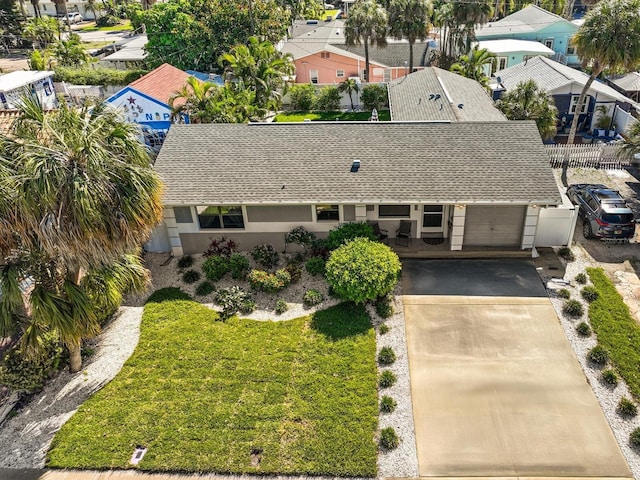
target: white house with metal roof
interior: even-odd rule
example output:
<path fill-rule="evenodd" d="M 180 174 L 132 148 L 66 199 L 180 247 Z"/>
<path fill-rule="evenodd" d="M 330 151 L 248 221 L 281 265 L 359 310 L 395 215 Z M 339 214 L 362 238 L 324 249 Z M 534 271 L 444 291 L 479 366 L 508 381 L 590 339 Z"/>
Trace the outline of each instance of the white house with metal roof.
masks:
<path fill-rule="evenodd" d="M 53 81 L 54 71 L 16 71 L 0 75 L 0 109 L 14 109 L 18 108 L 20 99 L 26 92 L 36 96 L 43 105 L 45 109 L 51 109 L 57 107 L 57 101 Z"/>
<path fill-rule="evenodd" d="M 562 208 L 562 199 L 534 122 L 376 122 L 358 123 L 338 122 L 283 124 L 213 124 L 173 125 L 154 166 L 165 183 L 165 221 L 168 242 L 174 255 L 203 252 L 214 237 L 223 235 L 236 241 L 242 250 L 249 250 L 258 244 L 269 243 L 282 250 L 286 232 L 301 226 L 322 236 L 342 222 L 371 221 L 388 231 L 391 247 L 401 221 L 410 222 L 412 243 L 419 248 L 428 246 L 421 239 L 440 239 L 448 250 L 455 251 L 493 247 L 518 251 L 531 250 L 540 238 L 553 245 L 566 244 L 572 233 L 570 222 L 564 221 L 561 235 L 541 236 L 543 212 Z"/>
<path fill-rule="evenodd" d="M 484 49 L 496 55 L 496 59 L 493 63 L 484 65 L 483 67 L 487 76 L 491 76 L 496 70 L 502 70 L 528 60 L 536 56 L 543 56 L 549 58 L 555 55 L 555 52 L 550 48 L 537 41 L 513 39 L 497 39 L 495 40 L 484 40 L 475 43 L 479 49 Z"/>

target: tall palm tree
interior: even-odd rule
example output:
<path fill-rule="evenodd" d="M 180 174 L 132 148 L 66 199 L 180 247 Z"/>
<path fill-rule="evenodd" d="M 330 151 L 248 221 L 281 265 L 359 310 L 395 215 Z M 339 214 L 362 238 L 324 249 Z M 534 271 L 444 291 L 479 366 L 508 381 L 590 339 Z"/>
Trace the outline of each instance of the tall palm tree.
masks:
<path fill-rule="evenodd" d="M 391 35 L 398 39 L 407 38 L 409 45 L 409 72 L 413 72 L 413 46 L 417 40 L 423 41 L 427 38 L 429 29 L 430 3 L 426 0 L 390 0 L 387 10 L 389 16 L 388 20 Z"/>
<path fill-rule="evenodd" d="M 140 287 L 148 277 L 135 254 L 162 217 L 161 182 L 150 166 L 148 151 L 140 141 L 138 128 L 122 121 L 118 112 L 103 104 L 86 105 L 79 109 L 62 104 L 57 111 L 46 112 L 37 100 L 26 94 L 22 101 L 20 116 L 8 134 L 0 134 L 0 260 L 0 335 L 17 334 L 29 352 L 37 351 L 42 333 L 53 330 L 69 350 L 71 371 L 81 369 L 80 342 L 98 332 L 97 314 L 102 305 L 96 298 L 111 302 L 128 287 Z"/>
<path fill-rule="evenodd" d="M 40 18 L 41 16 L 41 12 L 39 2 L 39 0 L 30 0 L 31 3 L 34 10 L 34 17 L 36 18 Z"/>
<path fill-rule="evenodd" d="M 555 135 L 556 131 L 557 114 L 558 112 L 553 99 L 532 80 L 518 83 L 514 89 L 504 94 L 496 105 L 505 115 L 510 120 L 535 120 L 542 139 L 548 139 Z"/>
<path fill-rule="evenodd" d="M 485 72 L 483 67 L 495 61 L 496 55 L 490 52 L 486 49 L 480 49 L 476 44 L 468 55 L 461 55 L 456 63 L 453 64 L 450 69 L 451 71 L 467 78 L 473 79 L 479 82 L 484 88 L 488 88 L 489 79 Z"/>
<path fill-rule="evenodd" d="M 172 121 L 180 121 L 184 115 L 189 116 L 189 123 L 211 123 L 211 105 L 212 97 L 218 87 L 216 84 L 209 82 L 203 82 L 194 77 L 188 77 L 185 85 L 181 89 L 170 96 L 168 103 L 171 110 Z"/>
<path fill-rule="evenodd" d="M 602 0 L 588 14 L 573 39 L 579 56 L 584 66 L 591 68 L 591 73 L 581 92 L 577 105 L 576 112 L 573 118 L 567 142 L 573 144 L 576 134 L 579 121 L 579 111 L 593 82 L 602 72 L 605 68 L 630 71 L 636 68 L 640 62 L 640 0 Z"/>
<path fill-rule="evenodd" d="M 370 77 L 369 45 L 376 45 L 382 47 L 386 46 L 387 32 L 387 14 L 382 7 L 377 4 L 375 0 L 361 0 L 354 4 L 349 10 L 349 14 L 345 23 L 345 27 L 344 32 L 347 45 L 356 45 L 363 44 L 365 53 L 365 79 L 368 83 Z"/>
<path fill-rule="evenodd" d="M 352 111 L 355 110 L 353 100 L 353 93 L 359 93 L 360 89 L 356 79 L 350 78 L 345 80 L 338 85 L 338 90 L 343 93 L 346 92 L 349 96 Z"/>

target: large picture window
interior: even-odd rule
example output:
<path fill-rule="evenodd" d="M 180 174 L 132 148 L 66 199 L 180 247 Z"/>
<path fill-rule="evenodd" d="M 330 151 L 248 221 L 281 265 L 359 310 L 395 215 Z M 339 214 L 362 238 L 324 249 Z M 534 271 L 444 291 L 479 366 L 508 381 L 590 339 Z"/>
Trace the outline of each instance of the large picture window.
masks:
<path fill-rule="evenodd" d="M 384 218 L 409 218 L 411 205 L 379 205 L 379 217 Z"/>
<path fill-rule="evenodd" d="M 205 229 L 233 229 L 244 228 L 244 220 L 241 206 L 196 206 L 200 228 Z"/>
<path fill-rule="evenodd" d="M 317 221 L 339 221 L 339 205 L 316 205 L 316 215 Z"/>

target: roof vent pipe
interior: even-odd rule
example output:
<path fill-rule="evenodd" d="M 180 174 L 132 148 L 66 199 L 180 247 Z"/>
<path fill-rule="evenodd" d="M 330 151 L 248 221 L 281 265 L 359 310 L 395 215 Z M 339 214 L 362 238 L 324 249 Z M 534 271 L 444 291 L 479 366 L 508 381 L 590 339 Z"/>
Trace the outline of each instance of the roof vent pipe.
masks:
<path fill-rule="evenodd" d="M 351 167 L 350 172 L 358 172 L 358 171 L 360 167 L 360 160 L 354 160 Z"/>

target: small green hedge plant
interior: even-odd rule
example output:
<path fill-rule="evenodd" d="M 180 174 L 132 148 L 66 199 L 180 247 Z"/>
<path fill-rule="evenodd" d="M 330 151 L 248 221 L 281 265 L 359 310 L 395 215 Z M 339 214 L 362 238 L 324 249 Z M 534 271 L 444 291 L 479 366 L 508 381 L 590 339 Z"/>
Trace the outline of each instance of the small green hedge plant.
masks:
<path fill-rule="evenodd" d="M 586 286 L 582 288 L 581 293 L 582 298 L 586 301 L 590 303 L 598 299 L 599 295 L 599 294 L 596 288 L 592 286 Z"/>
<path fill-rule="evenodd" d="M 180 257 L 177 262 L 177 264 L 178 268 L 182 270 L 183 269 L 189 268 L 194 265 L 194 260 L 192 256 L 190 255 L 187 255 Z"/>
<path fill-rule="evenodd" d="M 380 411 L 383 413 L 390 413 L 394 411 L 397 405 L 397 402 L 391 397 L 386 395 L 381 398 L 380 405 Z"/>
<path fill-rule="evenodd" d="M 201 276 L 199 272 L 198 271 L 191 269 L 193 270 L 188 270 L 183 274 L 182 278 L 183 282 L 188 284 L 192 284 L 200 280 Z"/>
<path fill-rule="evenodd" d="M 377 360 L 380 365 L 391 365 L 396 361 L 396 357 L 395 353 L 391 347 L 383 347 L 378 354 Z"/>
<path fill-rule="evenodd" d="M 279 255 L 274 246 L 270 244 L 264 244 L 255 246 L 251 253 L 253 260 L 262 266 L 268 269 L 274 268 L 278 263 L 279 259 Z"/>
<path fill-rule="evenodd" d="M 243 255 L 239 253 L 233 253 L 229 258 L 229 269 L 231 273 L 232 278 L 235 279 L 244 280 L 249 272 L 250 268 L 250 264 L 248 259 Z"/>
<path fill-rule="evenodd" d="M 287 287 L 290 283 L 290 275 L 285 269 L 279 269 L 275 273 L 271 273 L 261 270 L 252 270 L 249 274 L 247 278 L 252 289 L 262 291 L 268 293 L 275 293 L 280 291 Z"/>
<path fill-rule="evenodd" d="M 392 316 L 394 312 L 392 301 L 392 297 L 389 295 L 385 295 L 380 297 L 376 300 L 375 307 L 376 313 L 379 317 L 384 319 L 388 318 Z"/>
<path fill-rule="evenodd" d="M 202 270 L 204 273 L 206 278 L 212 282 L 216 282 L 222 279 L 230 270 L 229 258 L 217 255 L 213 255 L 215 256 L 211 256 L 205 260 L 202 266 Z"/>
<path fill-rule="evenodd" d="M 578 318 L 582 316 L 584 312 L 583 305 L 577 300 L 566 300 L 563 305 L 563 312 L 568 316 L 574 318 Z"/>
<path fill-rule="evenodd" d="M 206 280 L 202 282 L 196 287 L 195 294 L 198 296 L 206 296 L 210 294 L 215 291 L 215 287 L 212 282 Z"/>
<path fill-rule="evenodd" d="M 609 353 L 607 349 L 600 345 L 597 345 L 591 349 L 587 354 L 587 358 L 592 362 L 598 365 L 602 366 L 606 365 L 609 359 Z"/>
<path fill-rule="evenodd" d="M 573 253 L 569 247 L 563 247 L 558 250 L 558 254 L 559 256 L 567 261 L 571 261 L 575 260 L 575 257 Z"/>
<path fill-rule="evenodd" d="M 379 331 L 380 335 L 383 335 L 389 332 L 390 328 L 387 324 L 381 324 L 379 327 Z"/>
<path fill-rule="evenodd" d="M 589 337 L 591 334 L 591 329 L 589 325 L 585 322 L 581 322 L 576 326 L 576 330 L 579 335 L 583 337 Z"/>
<path fill-rule="evenodd" d="M 0 364 L 0 384 L 9 387 L 14 391 L 31 393 L 39 391 L 43 388 L 46 382 L 60 367 L 62 348 L 56 335 L 51 333 L 45 333 L 42 338 L 41 351 L 37 356 L 31 357 L 25 356 L 24 351 L 18 346 L 11 348 L 4 356 Z"/>
<path fill-rule="evenodd" d="M 620 400 L 617 406 L 616 410 L 619 415 L 627 417 L 635 417 L 637 414 L 637 407 L 635 403 L 631 400 L 623 396 Z"/>
<path fill-rule="evenodd" d="M 385 370 L 380 374 L 379 381 L 379 388 L 388 388 L 392 386 L 396 383 L 397 379 L 396 375 L 390 370 Z"/>
<path fill-rule="evenodd" d="M 560 298 L 566 299 L 570 299 L 571 298 L 571 294 L 569 290 L 565 288 L 564 288 L 557 290 L 557 296 Z"/>
<path fill-rule="evenodd" d="M 325 271 L 325 265 L 326 263 L 324 259 L 320 257 L 312 257 L 306 261 L 305 266 L 307 272 L 313 276 L 320 275 L 324 275 Z"/>
<path fill-rule="evenodd" d="M 606 369 L 601 372 L 601 378 L 602 382 L 613 387 L 617 386 L 619 382 L 619 378 L 616 372 L 612 369 Z"/>
<path fill-rule="evenodd" d="M 221 317 L 224 320 L 236 314 L 242 307 L 247 302 L 251 299 L 250 295 L 242 290 L 241 287 L 233 286 L 227 289 L 222 289 L 218 291 L 215 297 L 215 302 L 222 307 Z"/>
<path fill-rule="evenodd" d="M 580 273 L 576 275 L 575 280 L 577 283 L 585 285 L 587 281 L 587 277 L 585 273 Z"/>
<path fill-rule="evenodd" d="M 387 427 L 382 429 L 380 433 L 380 437 L 379 444 L 382 449 L 387 450 L 393 450 L 399 446 L 399 439 L 395 431 L 392 427 Z"/>
<path fill-rule="evenodd" d="M 309 289 L 311 290 L 306 291 L 303 297 L 303 305 L 306 307 L 310 307 L 318 305 L 324 301 L 324 296 L 318 291 L 314 289 Z"/>
<path fill-rule="evenodd" d="M 287 303 L 284 299 L 278 299 L 275 305 L 275 313 L 279 315 L 284 313 L 289 310 L 289 307 Z"/>
<path fill-rule="evenodd" d="M 640 428 L 636 428 L 631 432 L 630 437 L 630 441 L 631 445 L 635 448 L 640 448 Z"/>
<path fill-rule="evenodd" d="M 291 282 L 292 283 L 297 283 L 301 278 L 303 273 L 302 268 L 299 264 L 295 263 L 289 263 L 285 268 L 285 269 L 289 274 Z"/>

